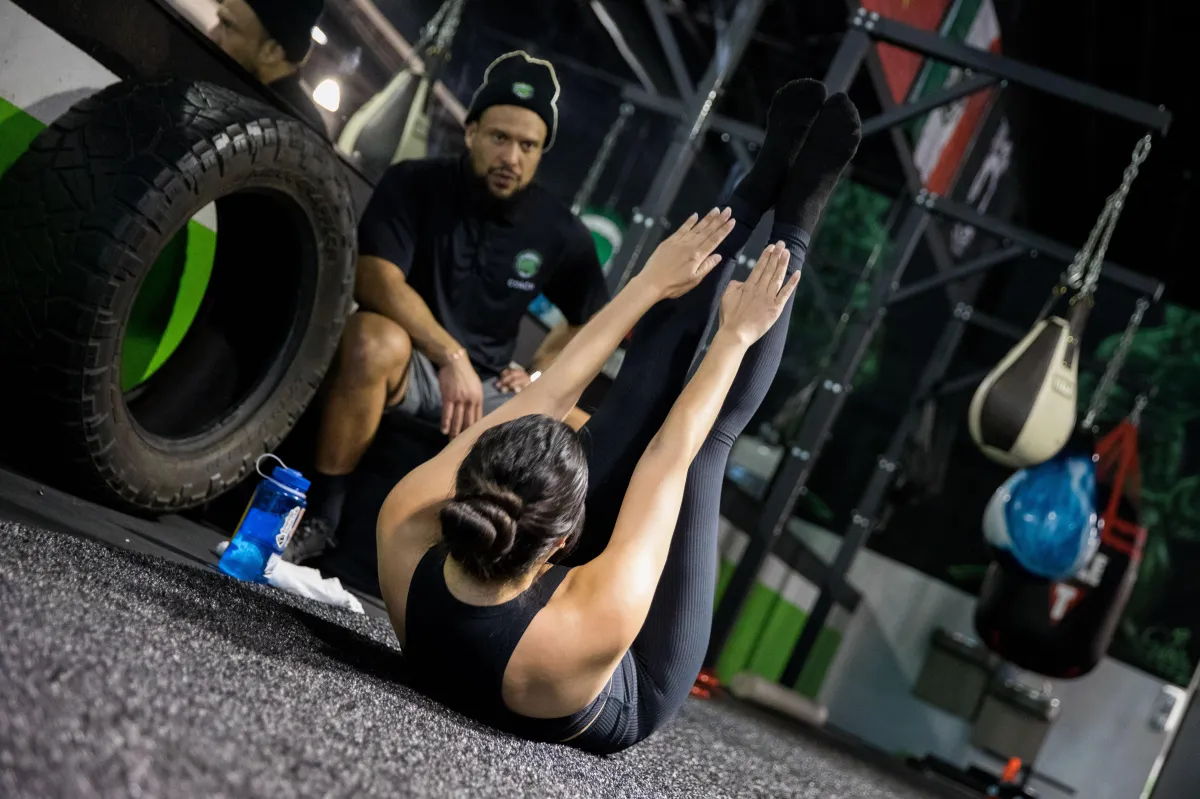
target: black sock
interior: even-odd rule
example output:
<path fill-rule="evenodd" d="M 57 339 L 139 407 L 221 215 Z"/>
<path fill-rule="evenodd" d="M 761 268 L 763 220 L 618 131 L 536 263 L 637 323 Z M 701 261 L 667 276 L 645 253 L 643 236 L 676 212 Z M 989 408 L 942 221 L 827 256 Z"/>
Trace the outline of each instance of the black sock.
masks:
<path fill-rule="evenodd" d="M 788 174 L 775 210 L 775 226 L 791 226 L 807 234 L 811 234 L 843 171 L 855 154 L 861 138 L 861 122 L 856 108 L 845 94 L 838 93 L 829 97 L 808 133 L 807 137 Z"/>
<path fill-rule="evenodd" d="M 789 168 L 801 147 L 809 130 L 826 99 L 826 89 L 820 82 L 809 79 L 791 81 L 776 92 L 769 110 L 766 138 L 753 167 L 737 186 L 736 193 L 746 200 L 749 205 L 764 212 L 775 204 Z"/>
<path fill-rule="evenodd" d="M 308 516 L 321 519 L 328 523 L 330 531 L 336 531 L 339 524 L 351 475 L 328 475 L 318 472 L 314 474 L 308 494 Z"/>

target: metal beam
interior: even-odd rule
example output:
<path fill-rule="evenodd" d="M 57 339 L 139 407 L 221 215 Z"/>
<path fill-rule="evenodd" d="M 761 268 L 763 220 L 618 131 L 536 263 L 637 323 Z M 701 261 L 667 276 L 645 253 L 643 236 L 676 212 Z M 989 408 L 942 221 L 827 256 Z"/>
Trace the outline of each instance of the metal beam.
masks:
<path fill-rule="evenodd" d="M 893 99 L 877 49 L 871 46 L 869 37 L 860 29 L 851 29 L 846 35 L 847 40 L 854 40 L 854 48 L 862 47 L 865 53 L 863 61 L 882 105 L 885 113 L 898 106 Z M 911 196 L 919 196 L 925 191 L 924 180 L 917 167 L 912 149 L 905 132 L 898 127 L 893 126 L 887 130 L 905 178 L 906 186 Z M 934 224 L 929 224 L 925 232 L 925 242 L 934 261 L 936 270 L 940 273 L 951 271 L 955 265 L 955 259 L 951 256 L 944 233 Z M 956 302 L 968 299 L 964 292 L 948 286 L 947 295 L 949 300 Z M 974 146 L 974 140 L 961 160 L 966 163 Z"/>
<path fill-rule="evenodd" d="M 688 106 L 684 101 L 653 94 L 633 85 L 626 85 L 622 91 L 622 98 L 643 108 L 676 118 L 683 118 L 687 112 Z M 718 114 L 710 114 L 710 126 L 713 131 L 729 134 L 744 141 L 760 145 L 765 141 L 765 130 L 748 123 L 743 122 Z"/>
<path fill-rule="evenodd" d="M 1045 255 L 1066 263 L 1072 262 L 1076 254 L 1076 249 L 1031 231 L 1021 228 L 999 219 L 978 212 L 966 205 L 935 195 L 927 195 L 922 201 L 928 209 L 940 215 L 969 225 L 1001 238 L 1020 243 Z M 1160 300 L 1165 287 L 1163 283 L 1107 260 L 1102 267 L 1101 278 L 1127 287 L 1156 301 Z"/>
<path fill-rule="evenodd" d="M 660 44 L 666 57 L 678 93 L 681 98 L 689 98 L 694 90 L 691 80 L 665 10 L 660 0 L 645 0 L 645 4 Z"/>
<path fill-rule="evenodd" d="M 873 38 L 961 67 L 985 73 L 1131 121 L 1166 136 L 1173 116 L 1165 108 L 1114 93 L 1080 81 L 1003 56 L 947 39 L 936 32 L 925 31 L 884 17 L 859 7 L 850 17 L 851 30 L 861 29 Z"/>
<path fill-rule="evenodd" d="M 590 0 L 590 7 L 597 19 L 606 30 L 622 57 L 646 90 L 657 93 L 657 88 L 644 66 L 628 43 L 620 27 L 600 0 Z"/>
<path fill-rule="evenodd" d="M 972 75 L 948 88 L 905 104 L 898 105 L 862 123 L 862 134 L 864 138 L 884 130 L 889 129 L 935 109 L 990 87 L 997 83 L 997 79 L 988 75 Z"/>
<path fill-rule="evenodd" d="M 812 551 L 807 544 L 795 535 L 785 535 L 780 538 L 773 551 L 783 562 L 807 580 L 818 585 L 832 583 L 831 592 L 834 602 L 850 611 L 854 610 L 861 599 L 861 594 L 843 580 L 829 580 L 829 564 Z M 736 484 L 726 479 L 721 495 L 720 514 L 734 527 L 743 532 L 754 529 L 757 522 L 761 500 L 753 497 Z"/>
<path fill-rule="evenodd" d="M 843 579 L 875 528 L 881 513 L 888 504 L 888 499 L 897 469 L 916 421 L 920 404 L 924 398 L 942 378 L 953 360 L 965 331 L 966 306 L 960 304 L 955 308 L 953 317 L 944 328 L 909 400 L 904 417 L 896 428 L 885 452 L 877 460 L 877 465 L 852 515 L 852 519 L 844 534 L 838 551 L 829 569 L 827 578 L 802 630 L 781 676 L 780 683 L 791 688 L 798 681 L 834 607 L 830 586 L 834 579 Z"/>
<path fill-rule="evenodd" d="M 1014 341 L 1019 341 L 1027 335 L 1030 330 L 973 309 L 969 309 L 966 320 L 974 325 L 1004 338 Z M 1126 371 L 1119 379 L 1126 387 L 1139 391 L 1147 391 L 1153 388 L 1153 381 L 1141 375 Z M 1109 364 L 1088 354 L 1081 354 L 1079 358 L 1080 369 L 1095 372 L 1100 375 Z M 966 377 L 957 379 L 955 383 L 966 382 Z M 950 394 L 950 389 L 944 386 L 940 390 Z"/>
<path fill-rule="evenodd" d="M 848 92 L 870 50 L 871 40 L 859 30 L 850 29 L 844 36 L 827 70 L 824 82 L 829 93 Z"/>
<path fill-rule="evenodd" d="M 630 230 L 609 275 L 613 290 L 627 282 L 637 271 L 661 238 L 666 219 L 712 120 L 712 107 L 742 57 L 766 5 L 767 0 L 741 0 L 736 7 L 722 37 L 718 40 L 713 57 L 703 77 L 687 103 L 687 113 L 680 119 L 667 152 L 654 178 L 644 201 L 639 207 L 644 220 L 642 225 Z"/>
<path fill-rule="evenodd" d="M 887 301 L 891 306 L 943 285 L 970 277 L 1011 261 L 1028 252 L 1028 247 L 1010 246 L 994 250 L 958 267 L 909 284 L 894 291 Z"/>

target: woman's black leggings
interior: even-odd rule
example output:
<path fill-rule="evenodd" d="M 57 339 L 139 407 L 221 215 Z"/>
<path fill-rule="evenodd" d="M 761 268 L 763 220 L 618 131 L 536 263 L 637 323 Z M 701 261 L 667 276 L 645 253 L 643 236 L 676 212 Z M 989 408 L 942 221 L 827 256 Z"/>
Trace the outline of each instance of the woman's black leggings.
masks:
<path fill-rule="evenodd" d="M 764 398 L 781 360 L 791 308 L 790 300 L 779 321 L 746 355 L 714 427 L 689 470 L 679 518 L 658 588 L 643 629 L 617 670 L 609 699 L 597 720 L 571 744 L 598 753 L 617 752 L 645 738 L 680 710 L 702 666 L 710 635 L 716 578 L 719 502 L 728 453 Z M 617 379 L 582 433 L 589 450 L 590 485 L 585 530 L 568 564 L 583 564 L 597 555 L 607 544 L 635 466 L 681 392 L 735 266 L 737 255 L 758 222 L 762 211 L 744 206 L 736 196 L 731 204 L 738 225 L 719 248 L 722 262 L 699 286 L 681 298 L 656 305 L 637 325 Z M 808 239 L 777 229 L 771 240 L 784 239 L 792 252 L 791 269 L 801 268 Z"/>

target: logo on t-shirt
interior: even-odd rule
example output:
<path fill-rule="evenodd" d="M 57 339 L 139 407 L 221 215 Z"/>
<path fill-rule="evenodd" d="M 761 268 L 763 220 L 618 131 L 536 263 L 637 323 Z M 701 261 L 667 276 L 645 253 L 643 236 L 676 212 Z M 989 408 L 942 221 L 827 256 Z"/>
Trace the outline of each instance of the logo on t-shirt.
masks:
<path fill-rule="evenodd" d="M 527 280 L 535 276 L 538 272 L 542 264 L 542 257 L 536 250 L 524 250 L 517 254 L 514 264 L 515 270 L 518 276 Z"/>
<path fill-rule="evenodd" d="M 524 82 L 515 82 L 512 86 L 512 91 L 515 96 L 524 100 L 530 100 L 534 95 L 534 89 L 532 85 Z"/>

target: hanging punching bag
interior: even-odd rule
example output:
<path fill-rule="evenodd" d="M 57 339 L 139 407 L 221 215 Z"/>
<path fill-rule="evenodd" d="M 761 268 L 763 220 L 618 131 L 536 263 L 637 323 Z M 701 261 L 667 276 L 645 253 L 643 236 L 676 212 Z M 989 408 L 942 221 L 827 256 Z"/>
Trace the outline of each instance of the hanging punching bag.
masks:
<path fill-rule="evenodd" d="M 1053 678 L 1077 678 L 1093 670 L 1109 648 L 1134 587 L 1147 534 L 1139 521 L 1140 476 L 1137 457 L 1136 428 L 1125 420 L 1098 443 L 1096 506 L 1101 509 L 1100 544 L 1086 564 L 1070 577 L 1060 580 L 1046 580 L 1008 559 L 999 559 L 989 567 L 976 608 L 973 622 L 982 641 L 993 651 L 1016 666 Z"/>
<path fill-rule="evenodd" d="M 427 110 L 431 88 L 429 78 L 403 69 L 382 91 L 377 94 L 349 119 L 338 141 L 339 149 L 356 160 L 357 164 L 368 178 L 376 181 L 389 166 L 403 160 L 424 158 L 428 153 L 430 122 Z"/>
<path fill-rule="evenodd" d="M 1073 301 L 1067 319 L 1055 316 L 1040 320 L 981 383 L 973 396 L 968 413 L 969 430 L 977 446 L 990 460 L 1017 469 L 1042 463 L 1057 454 L 1069 440 L 1075 425 L 1076 415 L 1080 339 L 1091 305 L 1090 300 Z"/>

